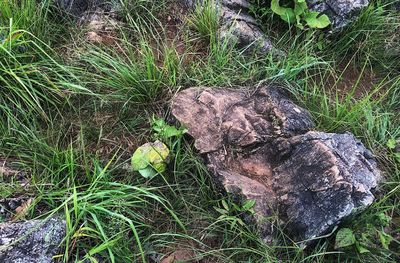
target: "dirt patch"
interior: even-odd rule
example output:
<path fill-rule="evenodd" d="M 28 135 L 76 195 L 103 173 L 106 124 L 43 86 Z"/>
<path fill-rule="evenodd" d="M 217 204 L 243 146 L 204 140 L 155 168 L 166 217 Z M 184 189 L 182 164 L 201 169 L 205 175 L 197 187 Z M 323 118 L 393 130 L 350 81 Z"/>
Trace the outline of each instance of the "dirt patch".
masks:
<path fill-rule="evenodd" d="M 378 79 L 375 73 L 370 69 L 361 70 L 353 65 L 340 65 L 337 71 L 331 72 L 327 75 L 323 76 L 317 74 L 310 80 L 315 84 L 326 88 L 329 93 L 334 94 L 338 94 L 341 98 L 345 98 L 347 95 L 351 94 L 355 99 L 364 97 L 365 95 L 370 94 L 378 83 Z"/>

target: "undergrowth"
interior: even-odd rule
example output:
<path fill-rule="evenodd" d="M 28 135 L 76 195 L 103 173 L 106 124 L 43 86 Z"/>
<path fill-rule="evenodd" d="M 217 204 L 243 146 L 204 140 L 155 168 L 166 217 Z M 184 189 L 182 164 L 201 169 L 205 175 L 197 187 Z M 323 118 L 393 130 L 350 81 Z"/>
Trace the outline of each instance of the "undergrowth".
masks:
<path fill-rule="evenodd" d="M 185 17 L 175 17 L 167 11 L 174 1 L 117 1 L 124 26 L 116 28 L 121 37 L 115 45 L 81 43 L 70 52 L 65 52 L 80 34 L 58 34 L 74 22 L 56 18 L 61 14 L 47 1 L 4 1 L 0 9 L 0 156 L 16 164 L 29 175 L 29 186 L 24 188 L 16 183 L 0 182 L 2 197 L 27 196 L 35 199 L 24 218 L 45 218 L 51 215 L 63 216 L 66 220 L 67 234 L 62 245 L 63 252 L 55 257 L 60 262 L 158 262 L 166 255 L 179 250 L 192 251 L 194 259 L 206 262 L 395 262 L 399 259 L 400 159 L 387 145 L 389 140 L 400 139 L 400 86 L 398 54 L 383 52 L 380 48 L 385 41 L 392 41 L 399 24 L 399 15 L 386 3 L 374 1 L 355 22 L 338 34 L 290 28 L 275 20 L 268 9 L 254 10 L 260 21 L 272 21 L 269 28 L 277 46 L 286 51 L 286 56 L 278 58 L 270 54 L 253 54 L 237 49 L 217 37 L 218 15 L 210 3 L 204 10 L 199 7 Z M 355 247 L 344 251 L 334 249 L 334 233 L 307 248 L 294 243 L 280 230 L 280 244 L 269 245 L 259 238 L 255 229 L 240 221 L 245 209 L 227 196 L 220 194 L 202 160 L 196 154 L 190 138 L 181 135 L 165 142 L 171 147 L 173 158 L 165 172 L 151 180 L 146 180 L 130 169 L 129 159 L 135 149 L 143 143 L 163 138 L 151 127 L 155 118 L 169 120 L 169 101 L 175 93 L 191 86 L 245 87 L 250 90 L 270 82 L 288 90 L 296 102 L 311 112 L 318 129 L 327 132 L 351 132 L 371 149 L 377 158 L 385 179 L 377 193 L 377 202 L 361 215 L 344 222 L 342 226 L 351 228 L 370 252 L 361 254 Z M 160 28 L 165 27 L 160 18 L 165 16 L 177 20 L 175 33 L 180 45 L 165 36 Z M 351 80 L 347 75 L 349 70 L 355 74 Z M 372 76 L 370 81 L 364 81 L 367 75 Z"/>

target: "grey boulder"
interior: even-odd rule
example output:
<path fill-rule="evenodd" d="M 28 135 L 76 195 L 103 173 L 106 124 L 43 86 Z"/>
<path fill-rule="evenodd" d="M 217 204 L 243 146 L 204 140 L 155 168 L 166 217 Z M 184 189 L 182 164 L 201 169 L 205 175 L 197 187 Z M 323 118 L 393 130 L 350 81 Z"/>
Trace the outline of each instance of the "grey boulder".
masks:
<path fill-rule="evenodd" d="M 224 192 L 232 193 L 237 199 L 248 200 L 255 200 L 254 213 L 250 221 L 258 227 L 261 237 L 267 242 L 273 242 L 277 225 L 285 226 L 288 234 L 296 241 L 310 240 L 327 233 L 344 219 L 364 209 L 374 201 L 372 191 L 377 185 L 381 175 L 372 154 L 352 134 L 334 134 L 311 131 L 314 127 L 310 113 L 297 105 L 286 96 L 279 87 L 265 86 L 253 91 L 222 88 L 192 88 L 182 91 L 175 96 L 172 103 L 172 113 L 177 120 L 188 129 L 188 133 L 195 138 L 195 146 L 206 158 L 207 164 L 217 183 Z"/>
<path fill-rule="evenodd" d="M 362 10 L 364 8 L 369 5 L 369 0 L 306 0 L 311 11 L 315 11 L 326 14 L 330 19 L 332 23 L 332 27 L 335 29 L 340 29 L 347 25 L 356 19 Z"/>
<path fill-rule="evenodd" d="M 32 220 L 24 222 L 11 223 L 0 223 L 0 262 L 27 263 L 48 263 L 53 262 L 53 258 L 59 251 L 59 246 L 65 236 L 65 221 L 57 218 L 52 218 L 45 220 Z"/>

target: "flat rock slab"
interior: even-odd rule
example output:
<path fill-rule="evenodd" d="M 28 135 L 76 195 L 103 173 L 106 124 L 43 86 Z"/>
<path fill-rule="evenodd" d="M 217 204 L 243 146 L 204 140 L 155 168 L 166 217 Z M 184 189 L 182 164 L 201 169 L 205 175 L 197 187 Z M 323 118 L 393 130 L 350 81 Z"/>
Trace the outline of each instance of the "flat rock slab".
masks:
<path fill-rule="evenodd" d="M 45 220 L 33 220 L 24 222 L 10 223 L 0 223 L 0 262 L 25 263 L 48 263 L 53 262 L 53 256 L 55 256 L 59 250 L 59 246 L 65 236 L 65 221 L 57 218 L 52 218 Z"/>
<path fill-rule="evenodd" d="M 176 95 L 172 103 L 172 113 L 181 124 L 188 128 L 188 133 L 195 138 L 195 147 L 206 157 L 208 166 L 215 176 L 216 181 L 226 191 L 246 200 L 256 200 L 253 218 L 265 241 L 271 242 L 275 231 L 274 222 L 265 219 L 275 215 L 276 210 L 279 215 L 279 224 L 285 225 L 289 235 L 296 241 L 309 240 L 324 234 L 347 217 L 362 210 L 373 202 L 374 197 L 371 191 L 377 186 L 380 174 L 372 154 L 351 133 L 335 134 L 312 131 L 314 126 L 310 113 L 294 103 L 277 87 L 264 86 L 253 92 L 223 88 L 207 88 L 197 87 L 184 90 Z"/>

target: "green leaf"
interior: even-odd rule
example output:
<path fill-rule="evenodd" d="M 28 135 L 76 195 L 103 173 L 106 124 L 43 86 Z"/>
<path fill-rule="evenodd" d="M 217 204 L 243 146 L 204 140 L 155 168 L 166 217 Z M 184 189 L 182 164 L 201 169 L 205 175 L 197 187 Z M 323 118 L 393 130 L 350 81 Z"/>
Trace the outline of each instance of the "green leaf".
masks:
<path fill-rule="evenodd" d="M 393 239 L 393 237 L 383 231 L 379 231 L 378 234 L 379 232 L 379 238 L 383 247 L 384 248 L 388 250 L 390 244 Z"/>
<path fill-rule="evenodd" d="M 272 11 L 278 15 L 285 21 L 289 23 L 293 23 L 296 21 L 296 17 L 293 9 L 291 8 L 284 7 L 280 6 L 279 1 L 280 0 L 272 0 L 271 3 L 271 7 Z"/>
<path fill-rule="evenodd" d="M 224 209 L 228 211 L 230 210 L 228 204 L 225 200 L 222 200 L 221 202 Z"/>
<path fill-rule="evenodd" d="M 154 177 L 159 173 L 150 166 L 148 166 L 144 169 L 142 169 L 138 171 L 144 178 L 151 179 Z"/>
<path fill-rule="evenodd" d="M 142 147 L 141 147 L 136 150 L 131 159 L 132 166 L 135 171 L 142 170 L 140 169 L 144 169 L 150 164 L 145 156 L 145 155 L 144 151 Z"/>
<path fill-rule="evenodd" d="M 308 9 L 307 3 L 303 2 L 296 2 L 295 5 L 294 12 L 296 16 L 299 16 L 305 13 Z"/>
<path fill-rule="evenodd" d="M 381 226 L 385 227 L 389 225 L 392 219 L 391 217 L 387 215 L 383 212 L 382 212 L 377 215 L 378 222 L 380 225 Z"/>
<path fill-rule="evenodd" d="M 335 249 L 347 247 L 355 244 L 356 240 L 354 234 L 352 230 L 348 228 L 343 228 L 339 230 L 336 235 L 335 245 Z"/>
<path fill-rule="evenodd" d="M 163 136 L 166 138 L 169 138 L 182 135 L 183 133 L 183 131 L 178 129 L 177 128 L 173 126 L 167 125 L 164 130 Z"/>
<path fill-rule="evenodd" d="M 370 251 L 359 243 L 360 242 L 356 242 L 356 247 L 359 253 L 362 254 L 366 253 L 370 253 Z"/>
<path fill-rule="evenodd" d="M 242 207 L 243 212 L 244 211 L 248 211 L 249 210 L 255 205 L 256 201 L 254 200 L 250 200 L 246 201 L 246 202 Z"/>
<path fill-rule="evenodd" d="M 325 28 L 331 24 L 330 20 L 328 16 L 324 14 L 319 16 L 319 12 L 317 12 L 311 11 L 313 12 L 308 12 L 308 13 L 304 15 L 304 19 L 309 27 L 312 28 L 316 28 L 320 29 Z"/>
<path fill-rule="evenodd" d="M 181 128 L 179 129 L 174 126 L 169 125 L 162 119 L 157 119 L 153 117 L 152 125 L 152 129 L 157 133 L 164 139 L 167 139 L 173 137 L 180 136 L 187 132 L 187 130 Z"/>
<path fill-rule="evenodd" d="M 152 143 L 147 143 L 137 149 L 133 155 L 131 159 L 132 167 L 134 171 L 139 171 L 141 175 L 147 178 L 150 178 L 156 174 L 164 172 L 167 166 L 166 165 L 169 154 L 169 150 L 167 146 L 159 141 Z"/>
<path fill-rule="evenodd" d="M 228 213 L 228 211 L 224 209 L 219 208 L 214 206 L 214 209 L 219 213 L 223 215 L 229 214 Z"/>
<path fill-rule="evenodd" d="M 390 138 L 387 142 L 387 145 L 388 149 L 393 150 L 396 148 L 397 143 L 396 139 L 391 138 L 391 140 Z"/>

